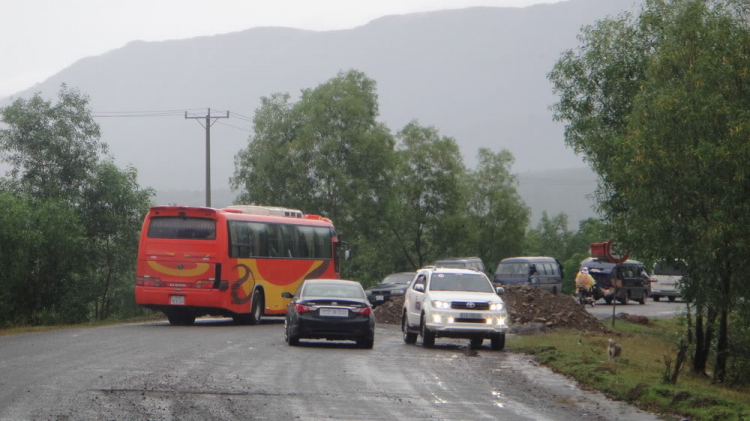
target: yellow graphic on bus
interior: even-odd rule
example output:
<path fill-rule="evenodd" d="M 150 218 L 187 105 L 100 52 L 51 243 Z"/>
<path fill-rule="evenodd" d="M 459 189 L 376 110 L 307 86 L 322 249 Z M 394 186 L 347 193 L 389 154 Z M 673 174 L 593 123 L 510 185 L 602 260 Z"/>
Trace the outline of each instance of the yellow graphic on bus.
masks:
<path fill-rule="evenodd" d="M 184 269 L 172 268 L 162 265 L 157 262 L 153 261 L 149 261 L 147 262 L 150 267 L 158 272 L 169 275 L 183 277 L 194 277 L 206 273 L 209 269 L 210 265 L 206 263 L 196 263 L 195 268 L 189 269 Z"/>

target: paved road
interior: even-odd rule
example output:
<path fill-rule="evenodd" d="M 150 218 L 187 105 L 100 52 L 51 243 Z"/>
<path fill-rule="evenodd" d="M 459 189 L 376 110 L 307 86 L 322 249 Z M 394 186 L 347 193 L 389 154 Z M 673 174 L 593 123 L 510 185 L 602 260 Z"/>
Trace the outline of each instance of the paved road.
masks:
<path fill-rule="evenodd" d="M 433 350 L 403 343 L 397 326 L 378 326 L 374 350 L 362 350 L 344 342 L 317 342 L 289 348 L 283 340 L 283 325 L 280 320 L 268 321 L 259 326 L 235 326 L 227 319 L 199 319 L 195 326 L 177 327 L 161 322 L 63 330 L 0 337 L 0 419 L 52 419 L 63 420 L 142 419 L 179 420 L 282 419 L 397 420 L 410 419 L 502 420 L 653 420 L 657 418 L 625 404 L 606 400 L 599 394 L 583 391 L 570 381 L 534 364 L 528 357 L 508 352 L 493 352 L 487 346 L 477 351 L 469 350 L 465 340 L 440 339 Z"/>
<path fill-rule="evenodd" d="M 599 300 L 594 307 L 586 306 L 587 310 L 598 318 L 603 320 L 612 317 L 614 307 L 615 314 L 620 313 L 627 313 L 633 315 L 640 315 L 652 318 L 664 318 L 675 317 L 686 312 L 686 304 L 681 301 L 669 302 L 665 300 L 657 302 L 650 300 L 644 305 L 638 304 L 637 302 L 631 301 L 624 305 L 620 303 L 607 305 L 603 300 Z"/>

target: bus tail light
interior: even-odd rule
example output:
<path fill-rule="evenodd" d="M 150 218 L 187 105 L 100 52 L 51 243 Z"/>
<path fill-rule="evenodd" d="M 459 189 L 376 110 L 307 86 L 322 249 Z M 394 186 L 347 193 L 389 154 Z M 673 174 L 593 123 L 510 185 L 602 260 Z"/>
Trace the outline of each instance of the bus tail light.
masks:
<path fill-rule="evenodd" d="M 214 281 L 212 280 L 199 280 L 194 284 L 194 288 L 199 289 L 210 289 L 214 287 Z"/>
<path fill-rule="evenodd" d="M 137 277 L 136 280 L 136 286 L 151 287 L 159 287 L 164 286 L 159 278 L 143 277 Z"/>
<path fill-rule="evenodd" d="M 369 315 L 373 312 L 372 311 L 370 307 L 359 307 L 357 308 L 351 308 L 351 311 L 356 314 L 363 315 Z"/>
<path fill-rule="evenodd" d="M 297 313 L 303 313 L 316 311 L 318 308 L 314 306 L 303 304 L 298 304 L 295 304 L 295 309 Z"/>

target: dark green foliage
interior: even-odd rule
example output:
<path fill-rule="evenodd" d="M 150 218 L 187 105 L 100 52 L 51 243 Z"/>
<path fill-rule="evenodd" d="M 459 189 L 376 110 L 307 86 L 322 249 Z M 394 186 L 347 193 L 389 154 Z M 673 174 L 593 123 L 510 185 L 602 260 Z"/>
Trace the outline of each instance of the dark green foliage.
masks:
<path fill-rule="evenodd" d="M 0 325 L 76 323 L 109 316 L 113 312 L 127 309 L 128 305 L 121 303 L 114 309 L 115 295 L 132 288 L 134 265 L 139 231 L 143 216 L 148 207 L 151 190 L 140 190 L 133 168 L 122 171 L 108 160 L 100 161 L 100 155 L 107 147 L 99 141 L 99 126 L 92 120 L 88 106 L 88 98 L 74 90 L 69 90 L 63 85 L 55 105 L 35 94 L 30 100 L 19 99 L 0 111 L 5 128 L 0 131 L 0 149 L 3 160 L 11 165 L 10 178 L 0 179 L 0 205 L 5 210 L 0 219 L 0 305 Z"/>
<path fill-rule="evenodd" d="M 623 246 L 647 260 L 678 259 L 687 262 L 683 296 L 694 301 L 699 312 L 716 309 L 718 327 L 715 375 L 717 381 L 725 379 L 728 354 L 729 316 L 739 302 L 750 296 L 750 285 L 745 279 L 750 263 L 747 240 L 750 236 L 750 192 L 747 181 L 750 129 L 750 30 L 748 26 L 746 2 L 690 0 L 647 0 L 639 16 L 625 15 L 604 20 L 582 30 L 580 48 L 565 52 L 549 76 L 560 98 L 554 107 L 556 119 L 566 121 L 566 142 L 584 156 L 601 178 L 597 196 L 600 209 Z"/>
<path fill-rule="evenodd" d="M 420 126 L 416 121 L 409 123 L 395 136 L 379 121 L 376 83 L 359 71 L 343 72 L 315 88 L 303 90 L 299 103 L 291 103 L 289 94 L 277 94 L 262 99 L 254 118 L 254 130 L 247 147 L 236 155 L 232 187 L 240 192 L 237 202 L 292 207 L 330 217 L 345 240 L 350 243 L 354 258 L 344 266 L 343 276 L 370 284 L 393 272 L 413 270 L 450 255 L 481 256 L 489 265 L 505 255 L 519 252 L 529 212 L 515 190 L 515 180 L 510 171 L 513 160 L 509 152 L 480 151 L 480 162 L 476 171 L 467 171 L 455 139 L 441 135 L 436 128 Z"/>

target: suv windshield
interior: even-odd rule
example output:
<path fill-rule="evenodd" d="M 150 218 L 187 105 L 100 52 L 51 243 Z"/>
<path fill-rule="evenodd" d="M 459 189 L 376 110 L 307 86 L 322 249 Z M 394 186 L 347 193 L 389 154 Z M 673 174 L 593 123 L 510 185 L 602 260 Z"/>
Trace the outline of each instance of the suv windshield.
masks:
<path fill-rule="evenodd" d="M 485 292 L 490 293 L 494 292 L 492 287 L 487 279 L 483 275 L 475 274 L 451 273 L 436 273 L 431 276 L 430 287 L 430 291 L 456 291 L 479 292 Z"/>

